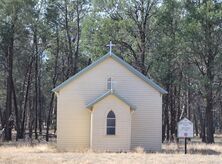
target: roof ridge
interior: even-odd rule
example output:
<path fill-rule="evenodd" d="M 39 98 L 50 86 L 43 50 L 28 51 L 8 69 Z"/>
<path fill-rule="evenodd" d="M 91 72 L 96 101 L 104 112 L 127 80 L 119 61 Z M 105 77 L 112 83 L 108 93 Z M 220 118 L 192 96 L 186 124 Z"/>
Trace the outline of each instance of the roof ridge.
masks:
<path fill-rule="evenodd" d="M 126 104 L 132 109 L 135 110 L 136 108 L 135 106 L 130 103 L 121 96 L 116 92 L 113 91 L 115 90 L 110 89 L 112 90 L 109 90 L 103 94 L 102 94 L 86 105 L 86 108 L 92 108 L 95 104 L 99 102 L 105 98 L 110 95 L 114 95 L 116 97 L 120 100 L 124 102 Z"/>

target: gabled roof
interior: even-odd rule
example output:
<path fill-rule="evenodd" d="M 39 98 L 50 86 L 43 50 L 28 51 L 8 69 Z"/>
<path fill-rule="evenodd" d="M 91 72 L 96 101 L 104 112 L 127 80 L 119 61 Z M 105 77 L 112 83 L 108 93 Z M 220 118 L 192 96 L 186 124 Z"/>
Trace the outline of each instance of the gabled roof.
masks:
<path fill-rule="evenodd" d="M 193 124 L 188 118 L 184 117 L 183 118 L 179 120 L 180 121 L 176 123 L 179 124 L 180 124 L 185 122 L 191 124 Z"/>
<path fill-rule="evenodd" d="M 110 90 L 103 94 L 98 97 L 92 101 L 88 104 L 87 103 L 86 108 L 90 109 L 91 110 L 94 105 L 110 95 L 112 95 L 116 97 L 130 107 L 131 110 L 135 110 L 137 108 L 131 104 L 126 100 L 115 92 L 115 91 L 111 89 L 112 90 Z"/>
<path fill-rule="evenodd" d="M 168 92 L 164 89 L 161 87 L 151 79 L 145 76 L 130 65 L 114 54 L 112 53 L 107 53 L 107 54 L 103 56 L 96 61 L 91 64 L 79 72 L 62 83 L 56 87 L 51 91 L 56 92 L 57 92 L 72 81 L 76 79 L 83 74 L 89 70 L 90 70 L 100 63 L 107 59 L 107 58 L 111 58 L 113 59 L 122 65 L 131 72 L 144 81 L 158 91 L 162 94 L 167 94 Z"/>

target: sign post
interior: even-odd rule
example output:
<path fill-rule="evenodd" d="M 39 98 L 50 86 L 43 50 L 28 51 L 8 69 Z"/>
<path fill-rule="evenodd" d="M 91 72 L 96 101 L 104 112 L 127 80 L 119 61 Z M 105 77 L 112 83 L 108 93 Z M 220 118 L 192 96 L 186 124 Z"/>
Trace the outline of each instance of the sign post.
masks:
<path fill-rule="evenodd" d="M 193 138 L 193 123 L 189 120 L 186 118 L 184 118 L 178 122 L 177 125 L 178 132 L 177 137 L 180 138 L 184 138 L 185 140 L 185 154 L 187 154 L 187 139 L 189 138 Z"/>

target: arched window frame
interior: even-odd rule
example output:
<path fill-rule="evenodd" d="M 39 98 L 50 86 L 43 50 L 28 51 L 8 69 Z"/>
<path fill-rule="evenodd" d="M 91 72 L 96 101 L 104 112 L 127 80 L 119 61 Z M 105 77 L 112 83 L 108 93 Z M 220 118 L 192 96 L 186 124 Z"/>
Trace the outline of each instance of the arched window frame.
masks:
<path fill-rule="evenodd" d="M 107 80 L 107 89 L 110 90 L 112 89 L 112 78 L 110 76 Z"/>
<path fill-rule="evenodd" d="M 116 133 L 116 118 L 115 114 L 112 110 L 108 112 L 106 120 L 106 134 L 109 135 L 115 135 Z"/>

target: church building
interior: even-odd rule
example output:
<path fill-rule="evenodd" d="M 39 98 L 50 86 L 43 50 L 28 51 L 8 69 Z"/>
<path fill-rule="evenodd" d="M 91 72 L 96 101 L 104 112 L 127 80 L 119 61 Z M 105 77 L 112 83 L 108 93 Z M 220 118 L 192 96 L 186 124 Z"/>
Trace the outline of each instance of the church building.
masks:
<path fill-rule="evenodd" d="M 146 150 L 151 150 L 156 151 L 161 150 L 162 138 L 162 95 L 168 93 L 156 83 L 142 74 L 119 57 L 112 53 L 110 48 L 110 52 L 91 64 L 81 71 L 68 79 L 52 90 L 57 94 L 57 145 L 59 150 L 71 151 L 75 151 L 87 149 L 91 149 L 95 151 L 106 151 L 113 152 L 130 151 L 137 147 L 142 147 Z"/>

